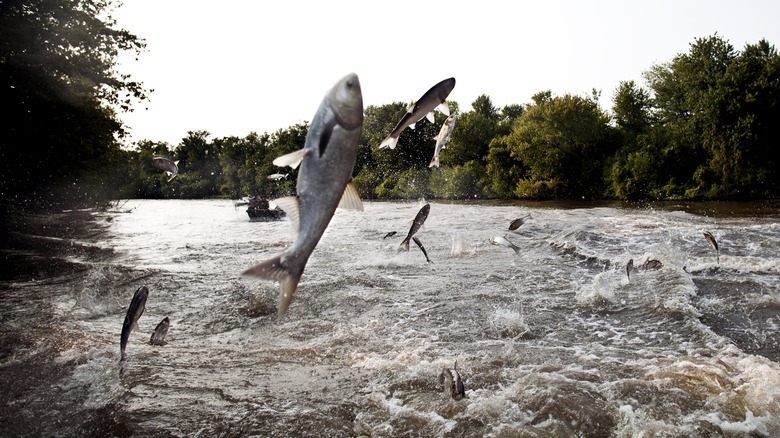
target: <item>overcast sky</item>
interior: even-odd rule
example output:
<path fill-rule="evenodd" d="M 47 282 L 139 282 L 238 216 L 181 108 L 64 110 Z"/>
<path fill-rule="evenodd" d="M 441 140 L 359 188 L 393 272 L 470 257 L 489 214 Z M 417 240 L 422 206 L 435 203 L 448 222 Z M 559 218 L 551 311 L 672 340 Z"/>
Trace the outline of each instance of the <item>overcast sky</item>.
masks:
<path fill-rule="evenodd" d="M 149 101 L 135 105 L 135 111 L 121 116 L 130 129 L 131 141 L 150 140 L 178 144 L 188 131 L 206 130 L 215 138 L 234 135 L 242 138 L 251 132 L 270 133 L 311 119 L 327 89 L 348 72 L 358 73 L 363 91 L 364 106 L 413 101 L 442 79 L 455 76 L 457 83 L 449 98 L 467 112 L 478 95 L 487 94 L 495 106 L 528 103 L 538 91 L 551 90 L 554 95 L 572 94 L 589 95 L 593 88 L 601 91 L 601 107 L 610 109 L 614 92 L 620 81 L 633 80 L 644 87 L 642 73 L 653 65 L 670 61 L 676 54 L 687 53 L 694 39 L 718 34 L 739 50 L 763 38 L 780 48 L 780 1 L 580 1 L 417 1 L 395 0 L 391 2 L 351 1 L 128 0 L 113 14 L 119 26 L 146 40 L 147 50 L 138 59 L 122 56 L 119 70 L 154 90 Z"/>

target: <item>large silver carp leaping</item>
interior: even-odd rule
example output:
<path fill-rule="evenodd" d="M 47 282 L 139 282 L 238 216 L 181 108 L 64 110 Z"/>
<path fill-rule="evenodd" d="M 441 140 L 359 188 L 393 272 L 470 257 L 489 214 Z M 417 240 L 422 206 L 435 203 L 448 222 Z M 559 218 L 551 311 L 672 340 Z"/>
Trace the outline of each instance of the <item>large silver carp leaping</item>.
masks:
<path fill-rule="evenodd" d="M 295 242 L 281 254 L 246 270 L 242 275 L 275 280 L 280 282 L 279 304 L 277 318 L 282 318 L 290 304 L 308 260 L 328 225 L 337 207 L 362 210 L 363 206 L 356 189 L 351 182 L 363 120 L 363 107 L 361 87 L 357 75 L 349 74 L 336 83 L 323 99 L 310 125 L 303 149 L 277 158 L 273 163 L 278 166 L 300 167 L 297 182 L 297 196 L 278 199 L 272 201 L 286 212 L 297 234 Z"/>

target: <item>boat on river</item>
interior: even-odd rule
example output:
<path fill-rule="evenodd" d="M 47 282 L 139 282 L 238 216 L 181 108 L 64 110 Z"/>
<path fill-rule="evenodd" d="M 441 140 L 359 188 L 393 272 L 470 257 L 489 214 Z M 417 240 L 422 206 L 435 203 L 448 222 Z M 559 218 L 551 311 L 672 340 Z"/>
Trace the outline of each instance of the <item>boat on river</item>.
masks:
<path fill-rule="evenodd" d="M 276 205 L 272 206 L 268 199 L 257 196 L 252 196 L 248 201 L 247 213 L 251 221 L 270 221 L 282 219 L 287 214 Z"/>

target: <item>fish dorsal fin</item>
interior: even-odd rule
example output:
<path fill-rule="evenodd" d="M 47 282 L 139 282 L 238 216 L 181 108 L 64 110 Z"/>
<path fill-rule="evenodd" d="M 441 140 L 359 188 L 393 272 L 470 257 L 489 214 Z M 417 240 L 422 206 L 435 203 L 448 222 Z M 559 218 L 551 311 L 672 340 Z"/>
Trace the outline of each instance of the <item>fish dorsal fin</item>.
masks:
<path fill-rule="evenodd" d="M 436 109 L 437 109 L 441 112 L 449 117 L 450 115 L 449 107 L 448 106 L 446 102 L 443 102 L 439 105 L 438 105 Z"/>
<path fill-rule="evenodd" d="M 178 166 L 178 163 L 181 161 L 179 160 L 178 160 L 174 162 L 174 165 Z"/>
<path fill-rule="evenodd" d="M 409 128 L 414 129 L 415 129 L 416 125 L 416 122 L 411 124 L 410 123 Z"/>
<path fill-rule="evenodd" d="M 291 197 L 286 197 L 272 200 L 273 204 L 274 203 L 285 212 L 291 221 L 293 229 L 297 237 L 300 230 L 300 215 L 299 211 L 300 203 L 298 196 L 293 196 Z"/>
<path fill-rule="evenodd" d="M 417 103 L 413 102 L 407 107 L 407 112 L 410 113 L 412 113 Z"/>
<path fill-rule="evenodd" d="M 306 149 L 300 149 L 300 150 L 280 156 L 273 160 L 273 165 L 280 167 L 288 166 L 294 169 L 299 165 L 304 158 L 310 151 Z"/>
<path fill-rule="evenodd" d="M 364 211 L 363 205 L 356 187 L 351 179 L 347 184 L 344 191 L 343 195 L 338 206 L 340 208 L 349 210 Z"/>
<path fill-rule="evenodd" d="M 432 111 L 427 114 L 426 113 L 426 117 L 430 123 L 435 123 L 435 120 L 433 111 Z"/>

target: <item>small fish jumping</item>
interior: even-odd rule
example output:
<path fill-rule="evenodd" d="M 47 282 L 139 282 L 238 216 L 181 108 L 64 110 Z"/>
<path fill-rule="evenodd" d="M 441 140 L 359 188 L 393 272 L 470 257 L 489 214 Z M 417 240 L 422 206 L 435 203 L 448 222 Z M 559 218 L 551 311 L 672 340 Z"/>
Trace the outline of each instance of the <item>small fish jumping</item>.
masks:
<path fill-rule="evenodd" d="M 412 237 L 421 227 L 425 222 L 428 216 L 430 209 L 430 204 L 425 204 L 418 212 L 409 231 L 407 236 L 401 243 L 398 250 L 409 250 L 409 243 Z"/>
<path fill-rule="evenodd" d="M 286 179 L 289 175 L 289 173 L 284 174 L 280 173 L 273 173 L 275 174 L 268 175 L 266 179 L 278 181 L 282 179 Z"/>
<path fill-rule="evenodd" d="M 428 167 L 439 167 L 440 164 L 439 159 L 441 150 L 445 148 L 445 144 L 449 139 L 454 129 L 455 122 L 457 117 L 457 113 L 452 113 L 444 122 L 438 134 L 435 138 L 436 143 L 433 157 Z"/>
<path fill-rule="evenodd" d="M 166 344 L 165 338 L 169 329 L 170 323 L 167 315 L 156 327 L 153 332 L 150 339 L 149 343 L 153 345 L 157 345 L 161 346 Z"/>
<path fill-rule="evenodd" d="M 465 388 L 460 375 L 457 369 L 457 360 L 452 369 L 444 368 L 442 370 L 438 377 L 439 384 L 444 386 L 444 392 L 455 400 L 460 400 L 465 398 Z"/>
<path fill-rule="evenodd" d="M 397 234 L 397 232 L 395 231 L 390 231 L 392 232 L 388 232 L 383 238 L 384 239 L 391 237 Z"/>
<path fill-rule="evenodd" d="M 421 241 L 416 237 L 412 237 L 413 240 L 421 250 L 424 255 L 426 258 L 426 262 L 429 264 L 433 263 L 428 256 L 428 255 Z"/>
<path fill-rule="evenodd" d="M 628 280 L 630 281 L 630 272 L 633 267 L 633 259 L 629 259 L 629 260 L 626 265 L 626 272 Z"/>
<path fill-rule="evenodd" d="M 509 231 L 516 231 L 521 226 L 525 223 L 525 221 L 531 217 L 531 216 L 532 215 L 528 214 L 520 218 L 514 220 L 510 222 L 509 229 Z"/>
<path fill-rule="evenodd" d="M 179 160 L 175 161 L 175 162 L 167 158 L 163 157 L 154 157 L 153 160 L 155 165 L 160 169 L 164 171 L 169 176 L 168 183 L 177 176 L 179 170 L 178 165 Z"/>
<path fill-rule="evenodd" d="M 703 233 L 704 236 L 712 248 L 716 251 L 717 258 L 717 262 L 719 265 L 719 248 L 717 243 L 714 237 L 710 232 L 705 230 Z"/>
<path fill-rule="evenodd" d="M 505 236 L 495 236 L 490 238 L 490 243 L 508 248 L 514 250 L 517 255 L 520 255 L 520 248 L 513 243 L 508 240 Z"/>
<path fill-rule="evenodd" d="M 137 323 L 144 311 L 149 291 L 146 286 L 141 286 L 135 292 L 128 309 L 123 324 L 120 339 L 120 363 L 125 360 L 125 352 L 129 337 L 133 329 L 137 327 Z"/>
<path fill-rule="evenodd" d="M 438 109 L 449 117 L 449 108 L 445 102 L 455 85 L 455 78 L 448 78 L 431 87 L 417 102 L 410 105 L 407 111 L 388 137 L 380 144 L 379 148 L 387 148 L 394 149 L 397 144 L 399 136 L 406 127 L 415 128 L 415 124 L 426 117 L 431 123 L 434 123 L 434 117 L 433 113 L 434 109 Z"/>

